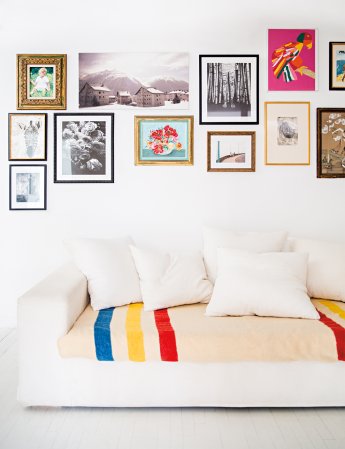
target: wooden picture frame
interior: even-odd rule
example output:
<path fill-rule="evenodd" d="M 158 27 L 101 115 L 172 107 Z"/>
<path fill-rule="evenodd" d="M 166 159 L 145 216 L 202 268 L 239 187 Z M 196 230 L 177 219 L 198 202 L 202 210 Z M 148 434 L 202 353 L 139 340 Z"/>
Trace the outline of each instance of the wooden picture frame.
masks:
<path fill-rule="evenodd" d="M 255 158 L 256 136 L 255 131 L 208 131 L 207 136 L 207 172 L 255 172 Z"/>
<path fill-rule="evenodd" d="M 211 125 L 226 125 L 259 124 L 259 55 L 240 54 L 238 55 L 199 55 L 199 123 Z"/>
<path fill-rule="evenodd" d="M 135 165 L 159 165 L 164 166 L 193 165 L 194 116 L 135 116 Z"/>
<path fill-rule="evenodd" d="M 53 110 L 66 109 L 66 96 L 67 54 L 17 54 L 17 110 Z"/>
<path fill-rule="evenodd" d="M 54 113 L 54 183 L 114 183 L 114 113 Z"/>
<path fill-rule="evenodd" d="M 329 90 L 345 90 L 345 42 L 330 42 L 329 45 Z"/>
<path fill-rule="evenodd" d="M 13 164 L 9 166 L 9 210 L 47 210 L 47 166 L 42 164 L 31 165 L 23 164 L 21 165 Z"/>
<path fill-rule="evenodd" d="M 310 165 L 310 102 L 287 102 L 265 102 L 265 165 Z"/>
<path fill-rule="evenodd" d="M 47 161 L 47 113 L 8 113 L 8 161 Z"/>
<path fill-rule="evenodd" d="M 345 178 L 345 108 L 317 108 L 317 178 Z"/>

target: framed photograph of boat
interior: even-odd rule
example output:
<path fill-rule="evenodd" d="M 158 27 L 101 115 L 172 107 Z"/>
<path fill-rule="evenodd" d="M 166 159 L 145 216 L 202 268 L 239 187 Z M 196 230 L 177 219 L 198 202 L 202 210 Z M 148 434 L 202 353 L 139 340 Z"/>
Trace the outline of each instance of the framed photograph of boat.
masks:
<path fill-rule="evenodd" d="M 265 161 L 266 165 L 310 165 L 310 102 L 265 102 Z"/>
<path fill-rule="evenodd" d="M 254 131 L 209 131 L 207 134 L 207 172 L 255 172 L 255 156 L 256 134 Z"/>
<path fill-rule="evenodd" d="M 211 124 L 215 125 L 228 124 L 259 124 L 259 94 L 258 90 L 259 82 L 259 55 L 199 55 L 199 103 L 200 107 L 199 120 L 199 124 Z"/>
<path fill-rule="evenodd" d="M 345 108 L 317 108 L 317 178 L 345 178 Z"/>

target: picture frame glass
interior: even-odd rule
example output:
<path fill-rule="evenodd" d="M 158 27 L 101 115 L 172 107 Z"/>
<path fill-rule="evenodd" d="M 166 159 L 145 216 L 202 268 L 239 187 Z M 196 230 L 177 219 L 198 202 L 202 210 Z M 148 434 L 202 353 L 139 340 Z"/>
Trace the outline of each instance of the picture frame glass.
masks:
<path fill-rule="evenodd" d="M 268 91 L 313 91 L 317 90 L 317 30 L 313 29 L 300 28 L 302 29 L 268 29 Z"/>
<path fill-rule="evenodd" d="M 9 113 L 9 160 L 46 160 L 47 158 L 46 148 L 47 118 L 46 114 Z"/>
<path fill-rule="evenodd" d="M 113 182 L 114 178 L 114 157 L 113 136 L 114 114 L 70 114 L 55 114 L 55 182 Z"/>
<path fill-rule="evenodd" d="M 13 165 L 10 168 L 10 209 L 17 210 L 46 210 L 46 166 L 37 165 L 33 166 L 21 165 L 23 166 Z"/>
<path fill-rule="evenodd" d="M 200 55 L 199 65 L 200 63 L 200 124 L 255 124 L 259 123 L 258 98 L 258 55 Z"/>
<path fill-rule="evenodd" d="M 345 42 L 340 43 L 332 42 L 330 44 L 330 89 L 345 90 Z"/>
<path fill-rule="evenodd" d="M 56 99 L 56 65 L 52 64 L 27 64 L 27 99 L 35 99 L 39 98 L 46 99 Z"/>
<path fill-rule="evenodd" d="M 265 118 L 266 144 L 266 165 L 310 165 L 310 102 L 267 102 L 265 105 L 266 114 Z"/>
<path fill-rule="evenodd" d="M 208 132 L 208 171 L 255 171 L 255 157 L 254 153 L 255 149 L 255 132 Z"/>
<path fill-rule="evenodd" d="M 321 109 L 318 110 L 318 177 L 345 177 L 345 109 Z"/>

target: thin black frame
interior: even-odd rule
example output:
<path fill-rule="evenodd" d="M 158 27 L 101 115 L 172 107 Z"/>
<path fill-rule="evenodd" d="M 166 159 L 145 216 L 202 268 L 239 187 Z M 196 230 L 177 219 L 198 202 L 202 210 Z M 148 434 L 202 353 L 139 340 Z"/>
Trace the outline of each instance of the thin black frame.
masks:
<path fill-rule="evenodd" d="M 333 87 L 333 53 L 332 48 L 334 44 L 339 45 L 343 45 L 345 48 L 345 42 L 329 42 L 329 90 L 340 91 L 338 90 L 342 91 L 345 90 L 345 86 L 343 87 Z"/>
<path fill-rule="evenodd" d="M 34 162 L 39 161 L 47 161 L 47 138 L 48 118 L 48 114 L 46 113 L 36 112 L 38 113 L 32 112 L 20 112 L 16 113 L 8 113 L 8 161 L 23 161 L 27 162 L 30 161 Z M 11 117 L 18 115 L 24 115 L 28 116 L 32 115 L 35 116 L 39 115 L 44 116 L 44 127 L 45 125 L 44 134 L 44 149 L 45 157 L 43 158 L 11 158 Z"/>
<path fill-rule="evenodd" d="M 10 164 L 9 167 L 9 210 L 29 211 L 38 210 L 42 211 L 43 210 L 47 210 L 47 165 L 45 164 Z M 12 168 L 14 167 L 43 167 L 44 179 L 43 184 L 44 182 L 44 203 L 43 208 L 18 208 L 12 207 Z"/>
<path fill-rule="evenodd" d="M 317 120 L 317 174 L 317 178 L 345 178 L 345 174 L 324 174 L 322 171 L 322 113 L 345 113 L 345 108 L 340 108 L 334 107 L 336 108 L 316 108 Z"/>
<path fill-rule="evenodd" d="M 115 113 L 54 113 L 54 183 L 114 183 L 114 121 Z M 57 177 L 57 116 L 77 116 L 81 117 L 90 116 L 106 116 L 111 118 L 111 128 L 110 132 L 111 144 L 111 176 L 109 180 L 58 180 Z"/>
<path fill-rule="evenodd" d="M 223 54 L 204 54 L 199 56 L 199 125 L 204 125 L 255 125 L 259 124 L 259 54 L 233 54 L 229 55 Z M 202 58 L 222 58 L 227 57 L 233 58 L 240 57 L 256 58 L 256 121 L 240 121 L 234 122 L 230 121 L 224 122 L 211 122 L 202 120 Z"/>

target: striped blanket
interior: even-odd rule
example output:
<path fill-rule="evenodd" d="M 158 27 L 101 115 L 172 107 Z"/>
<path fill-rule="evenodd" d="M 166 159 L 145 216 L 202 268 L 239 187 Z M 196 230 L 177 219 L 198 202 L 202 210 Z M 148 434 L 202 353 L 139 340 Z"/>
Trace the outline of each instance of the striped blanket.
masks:
<path fill-rule="evenodd" d="M 290 318 L 238 317 L 208 317 L 204 315 L 206 304 L 189 305 L 149 312 L 144 312 L 142 303 L 97 311 L 88 306 L 68 333 L 58 341 L 60 356 L 65 357 L 78 357 L 94 359 L 101 361 L 128 361 L 139 362 L 152 361 L 208 363 L 242 361 L 287 361 L 302 360 L 331 362 L 340 360 L 345 362 L 345 303 L 323 300 L 312 300 L 320 315 L 320 320 L 294 319 Z"/>

